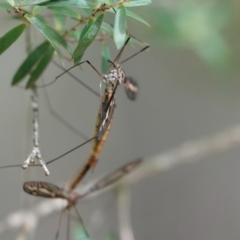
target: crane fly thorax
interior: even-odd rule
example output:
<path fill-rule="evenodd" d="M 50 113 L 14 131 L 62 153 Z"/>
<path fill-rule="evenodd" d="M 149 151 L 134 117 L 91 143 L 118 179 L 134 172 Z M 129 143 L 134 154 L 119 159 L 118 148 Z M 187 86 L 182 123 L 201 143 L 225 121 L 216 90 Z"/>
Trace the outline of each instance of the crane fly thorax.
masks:
<path fill-rule="evenodd" d="M 124 82 L 125 77 L 125 73 L 119 64 L 115 64 L 115 67 L 111 69 L 110 69 L 108 74 L 103 75 L 103 81 L 107 86 L 111 85 L 113 89 L 114 88 L 116 84 L 117 83 L 122 84 L 120 83 Z"/>

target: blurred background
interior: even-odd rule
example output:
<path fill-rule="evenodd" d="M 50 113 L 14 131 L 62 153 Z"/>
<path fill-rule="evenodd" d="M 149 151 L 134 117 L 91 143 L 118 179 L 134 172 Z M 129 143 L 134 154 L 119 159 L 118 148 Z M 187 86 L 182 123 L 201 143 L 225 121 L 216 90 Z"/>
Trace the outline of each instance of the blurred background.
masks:
<path fill-rule="evenodd" d="M 240 2 L 236 0 L 212 0 L 208 1 L 186 0 L 171 1 L 159 0 L 148 6 L 131 9 L 146 20 L 151 26 L 150 28 L 133 20 L 128 21 L 129 33 L 150 44 L 150 49 L 142 53 L 123 65 L 125 72 L 138 80 L 140 87 L 139 97 L 136 102 L 129 102 L 122 86 L 117 93 L 117 106 L 111 131 L 100 158 L 99 164 L 92 175 L 91 172 L 84 181 L 85 183 L 114 170 L 125 163 L 138 157 L 147 157 L 155 155 L 178 146 L 185 141 L 197 139 L 214 134 L 240 122 L 240 72 L 239 68 L 240 52 Z M 206 158 L 199 162 L 178 167 L 170 171 L 153 176 L 133 186 L 131 204 L 132 222 L 136 240 L 193 240 L 209 239 L 214 240 L 239 239 L 240 235 L 239 223 L 240 219 L 240 147 Z M 0 59 L 1 87 L 0 96 L 0 165 L 20 164 L 24 161 L 31 150 L 32 127 L 29 98 L 30 94 L 24 90 L 9 85 L 16 70 L 26 56 L 24 34 Z M 20 168 L 0 169 L 0 219 L 2 220 L 12 212 L 32 206 L 40 200 L 25 194 L 22 190 L 23 182 L 28 180 L 45 181 L 61 186 L 76 173 L 90 153 L 91 143 L 48 166 L 52 174 L 46 178 L 41 168 L 30 168 L 24 171 Z M 92 138 L 99 103 L 99 99 L 65 74 L 54 84 L 46 89 L 54 110 L 87 136 Z M 40 89 L 40 142 L 43 158 L 47 162 L 84 141 L 80 136 L 70 130 L 51 115 L 44 91 Z M 118 235 L 118 222 L 116 208 L 116 198 L 114 193 L 101 196 L 90 203 L 77 204 L 92 239 L 119 239 L 108 234 Z M 54 239 L 59 213 L 40 223 L 35 234 L 31 239 Z M 81 70 L 77 69 L 71 71 L 97 91 L 99 87 L 99 78 L 86 64 Z M 87 51 L 84 58 L 90 60 L 97 68 L 101 70 L 100 59 L 101 49 L 99 43 L 94 43 Z M 0 16 L 1 36 L 17 24 L 8 20 L 7 12 L 2 10 Z M 43 77 L 46 82 L 54 79 L 62 71 L 51 63 Z M 19 232 L 8 232 L 2 235 L 0 239 L 15 239 Z M 139 49 L 128 46 L 121 59 L 123 59 Z M 61 239 L 66 239 L 66 221 L 63 221 Z M 110 40 L 112 59 L 117 54 L 117 50 Z M 72 229 L 76 229 L 79 223 L 73 220 Z"/>

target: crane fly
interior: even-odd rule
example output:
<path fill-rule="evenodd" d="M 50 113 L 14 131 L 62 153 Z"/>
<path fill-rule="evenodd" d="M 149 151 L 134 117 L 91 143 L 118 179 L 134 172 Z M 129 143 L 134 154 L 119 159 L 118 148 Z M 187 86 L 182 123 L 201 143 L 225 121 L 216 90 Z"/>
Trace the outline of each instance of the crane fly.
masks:
<path fill-rule="evenodd" d="M 125 47 L 131 38 L 129 37 L 119 52 L 114 61 L 110 61 L 111 65 L 109 69 L 109 74 L 101 75 L 95 67 L 88 61 L 81 62 L 87 62 L 98 74 L 101 78 L 100 87 L 102 82 L 106 85 L 105 89 L 101 99 L 101 104 L 99 109 L 95 127 L 94 141 L 93 144 L 92 151 L 84 166 L 76 178 L 72 181 L 71 186 L 70 184 L 72 190 L 82 179 L 86 175 L 89 170 L 94 168 L 98 162 L 98 158 L 105 142 L 108 136 L 111 126 L 113 118 L 113 114 L 115 107 L 115 95 L 118 85 L 124 83 L 126 94 L 130 100 L 135 100 L 137 96 L 138 89 L 138 85 L 136 81 L 131 77 L 127 77 L 124 72 L 120 65 L 117 61 L 118 61 Z M 141 50 L 123 61 L 124 62 L 135 56 L 142 51 L 143 51 L 149 47 L 148 45 Z M 67 70 L 68 72 L 71 68 Z M 77 64 L 79 65 L 82 63 Z"/>
<path fill-rule="evenodd" d="M 97 120 L 98 124 L 98 134 L 97 136 L 99 141 L 100 141 L 105 132 L 108 128 L 114 111 L 115 105 L 115 94 L 118 86 L 122 84 L 124 85 L 125 91 L 128 98 L 133 101 L 136 100 L 139 87 L 137 81 L 133 78 L 126 75 L 121 65 L 122 63 L 126 62 L 140 53 L 149 48 L 148 44 L 144 43 L 146 46 L 139 51 L 122 61 L 118 62 L 121 56 L 121 55 L 129 41 L 131 37 L 129 36 L 113 61 L 109 60 L 107 61 L 111 64 L 108 70 L 108 74 L 101 74 L 93 64 L 88 60 L 83 61 L 75 65 L 64 71 L 59 75 L 51 82 L 44 85 L 44 87 L 48 86 L 54 83 L 59 78 L 66 73 L 77 66 L 87 63 L 98 75 L 100 78 L 100 88 L 102 91 L 102 85 L 105 85 L 105 89 L 103 93 L 100 97 L 100 107 L 99 109 L 100 113 L 100 118 L 98 114 L 98 116 L 101 120 Z"/>
<path fill-rule="evenodd" d="M 107 60 L 112 64 L 109 68 L 108 73 L 104 75 L 99 73 L 99 71 L 87 60 L 75 65 L 64 71 L 59 75 L 51 82 L 39 87 L 45 87 L 53 83 L 64 74 L 67 73 L 87 89 L 97 96 L 100 96 L 101 102 L 99 109 L 95 126 L 95 130 L 94 137 L 89 139 L 83 143 L 61 155 L 60 156 L 46 162 L 46 166 L 47 165 L 57 160 L 89 142 L 93 140 L 93 145 L 91 153 L 85 164 L 81 174 L 79 174 L 78 179 L 74 184 L 73 182 L 73 188 L 76 183 L 81 180 L 90 169 L 95 167 L 98 161 L 99 156 L 102 148 L 108 136 L 111 127 L 115 106 L 115 95 L 117 88 L 120 84 L 124 84 L 125 91 L 128 98 L 133 101 L 136 100 L 139 87 L 137 81 L 133 78 L 125 75 L 125 73 L 121 66 L 121 64 L 125 62 L 134 57 L 148 48 L 149 46 L 148 44 L 144 43 L 146 46 L 139 51 L 124 60 L 119 63 L 121 55 L 129 41 L 130 37 L 128 38 L 123 46 L 113 61 Z M 86 62 L 89 64 L 101 78 L 100 87 L 104 84 L 105 88 L 104 92 L 100 95 L 95 91 L 88 86 L 69 71 L 73 68 Z M 69 124 L 58 114 L 54 111 L 50 104 L 48 97 L 47 96 L 47 100 L 50 110 L 51 114 L 57 118 L 71 129 L 75 131 L 75 128 Z M 3 168 L 19 167 L 22 165 L 14 164 L 15 165 L 2 166 L 0 169 Z M 29 166 L 41 166 L 38 164 L 34 165 Z M 55 65 L 60 66 L 56 62 Z M 83 139 L 86 139 L 85 135 Z M 83 136 L 84 134 L 79 133 Z"/>
<path fill-rule="evenodd" d="M 61 188 L 51 183 L 45 182 L 30 181 L 23 184 L 23 190 L 27 193 L 34 196 L 48 198 L 53 198 L 51 199 L 59 198 L 67 200 L 67 207 L 62 210 L 66 210 L 69 212 L 71 208 L 74 208 L 80 221 L 82 225 L 83 223 L 82 219 L 76 207 L 77 202 L 107 187 L 116 182 L 126 175 L 131 172 L 139 166 L 142 161 L 141 159 L 137 159 L 123 166 L 112 173 L 102 178 L 95 183 L 87 189 L 81 194 L 77 193 L 74 189 L 69 189 Z M 56 239 L 58 238 L 60 232 L 57 232 Z M 88 234 L 84 227 L 86 235 Z M 69 213 L 68 215 L 68 223 L 69 221 Z M 60 217 L 60 223 L 61 221 L 61 215 Z"/>

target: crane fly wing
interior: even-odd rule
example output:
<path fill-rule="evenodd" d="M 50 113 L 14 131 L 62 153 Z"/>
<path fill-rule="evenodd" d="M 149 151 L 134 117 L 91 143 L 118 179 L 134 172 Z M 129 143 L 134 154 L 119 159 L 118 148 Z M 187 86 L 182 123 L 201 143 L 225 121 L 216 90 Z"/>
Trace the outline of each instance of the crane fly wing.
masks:
<path fill-rule="evenodd" d="M 25 182 L 23 185 L 23 190 L 27 193 L 31 195 L 48 198 L 62 198 L 66 199 L 66 197 L 65 197 L 62 189 L 55 185 L 47 182 L 43 182 L 29 181 L 30 182 Z"/>
<path fill-rule="evenodd" d="M 128 76 L 126 77 L 125 77 L 124 81 L 125 91 L 128 98 L 133 101 L 136 100 L 138 93 L 139 90 L 139 86 L 137 82 L 134 78 Z"/>
<path fill-rule="evenodd" d="M 104 134 L 107 130 L 111 122 L 113 116 L 115 105 L 115 99 L 114 96 L 111 100 L 110 98 L 110 103 L 108 97 L 102 104 L 101 109 L 102 107 L 101 116 L 100 114 L 101 119 L 98 132 L 98 140 L 100 141 L 102 138 Z"/>
<path fill-rule="evenodd" d="M 125 165 L 119 169 L 112 173 L 101 179 L 96 183 L 88 190 L 83 194 L 82 195 L 81 197 L 84 197 L 92 193 L 100 190 L 116 182 L 126 175 L 127 174 L 131 172 L 137 167 L 139 166 L 139 165 L 142 161 L 142 159 L 137 159 Z"/>

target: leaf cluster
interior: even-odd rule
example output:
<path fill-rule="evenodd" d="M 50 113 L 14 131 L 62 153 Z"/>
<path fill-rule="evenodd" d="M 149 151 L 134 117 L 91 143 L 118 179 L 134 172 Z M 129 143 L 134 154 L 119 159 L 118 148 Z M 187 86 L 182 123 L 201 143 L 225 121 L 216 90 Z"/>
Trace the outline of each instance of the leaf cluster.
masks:
<path fill-rule="evenodd" d="M 12 81 L 12 85 L 16 85 L 23 81 L 27 75 L 29 77 L 25 88 L 29 88 L 33 86 L 47 67 L 54 55 L 55 52 L 64 68 L 64 57 L 72 60 L 76 64 L 80 62 L 85 52 L 95 39 L 102 43 L 102 72 L 105 73 L 108 67 L 108 61 L 110 58 L 110 51 L 105 41 L 109 37 L 113 38 L 118 49 L 124 44 L 128 34 L 127 29 L 127 17 L 131 17 L 140 22 L 149 25 L 146 21 L 136 14 L 127 8 L 146 5 L 151 3 L 151 0 L 97 0 L 93 1 L 81 0 L 23 0 L 20 5 L 16 0 L 8 0 L 0 5 L 1 8 L 13 9 L 8 11 L 15 18 L 22 22 L 0 38 L 0 52 L 1 54 L 9 48 L 21 35 L 25 30 L 31 26 L 43 36 L 43 42 L 34 48 L 28 55 L 15 74 Z M 107 23 L 105 20 L 106 14 L 115 14 L 114 24 Z M 135 42 L 142 43 L 139 41 L 135 40 Z M 63 55 L 63 52 L 69 56 Z"/>

